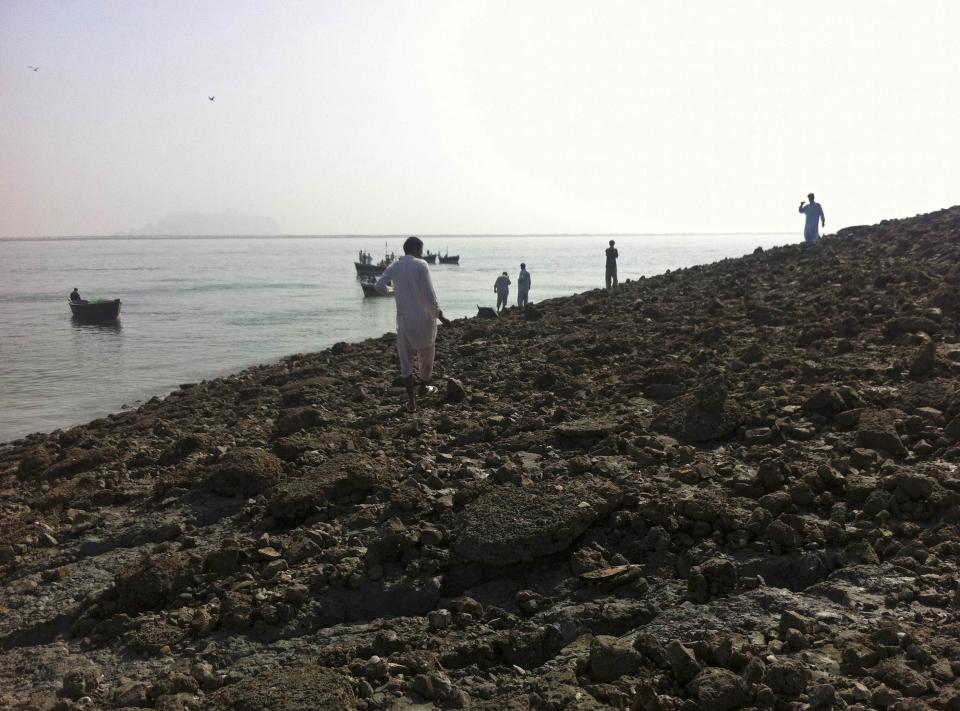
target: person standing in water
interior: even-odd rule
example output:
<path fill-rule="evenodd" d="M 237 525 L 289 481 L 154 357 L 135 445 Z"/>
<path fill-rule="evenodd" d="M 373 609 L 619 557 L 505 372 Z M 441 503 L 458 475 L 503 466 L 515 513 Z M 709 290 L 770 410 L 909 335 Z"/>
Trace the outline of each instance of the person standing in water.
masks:
<path fill-rule="evenodd" d="M 618 251 L 615 247 L 615 240 L 609 240 L 609 247 L 605 250 L 606 258 L 605 281 L 606 287 L 608 291 L 614 290 L 618 286 L 617 267 L 617 259 L 619 255 Z"/>
<path fill-rule="evenodd" d="M 497 312 L 500 312 L 506 308 L 509 292 L 509 287 L 511 282 L 506 271 L 504 271 L 496 280 L 494 286 L 494 290 L 497 295 L 497 304 L 496 308 Z"/>
<path fill-rule="evenodd" d="M 819 241 L 820 237 L 818 227 L 818 220 L 821 226 L 825 227 L 825 218 L 822 207 L 819 203 L 815 202 L 815 197 L 813 193 L 808 194 L 809 204 L 805 205 L 804 201 L 800 201 L 799 212 L 805 214 L 805 219 L 804 238 L 806 244 L 814 244 Z"/>
<path fill-rule="evenodd" d="M 517 304 L 520 309 L 525 309 L 528 303 L 528 294 L 531 284 L 531 279 L 530 274 L 526 269 L 525 263 L 521 263 L 520 268 L 520 272 L 518 278 L 518 300 Z"/>
<path fill-rule="evenodd" d="M 403 244 L 404 256 L 389 265 L 375 284 L 375 289 L 382 294 L 389 293 L 388 283 L 392 282 L 395 296 L 397 315 L 397 349 L 399 357 L 401 377 L 408 396 L 406 408 L 409 412 L 415 412 L 417 405 L 417 396 L 423 396 L 436 392 L 436 388 L 429 384 L 433 374 L 437 320 L 446 325 L 450 323 L 440 309 L 427 263 L 422 259 L 423 243 L 418 237 L 410 236 Z M 413 371 L 413 355 L 417 356 L 419 371 L 419 385 Z"/>

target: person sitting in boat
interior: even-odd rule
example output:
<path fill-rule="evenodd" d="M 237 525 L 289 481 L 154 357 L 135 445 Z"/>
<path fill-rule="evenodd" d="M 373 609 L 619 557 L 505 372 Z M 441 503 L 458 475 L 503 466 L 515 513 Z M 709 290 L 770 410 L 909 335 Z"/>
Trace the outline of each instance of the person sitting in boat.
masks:
<path fill-rule="evenodd" d="M 87 301 L 82 298 L 79 293 L 78 288 L 75 287 L 70 294 L 69 298 L 72 303 L 87 303 Z"/>

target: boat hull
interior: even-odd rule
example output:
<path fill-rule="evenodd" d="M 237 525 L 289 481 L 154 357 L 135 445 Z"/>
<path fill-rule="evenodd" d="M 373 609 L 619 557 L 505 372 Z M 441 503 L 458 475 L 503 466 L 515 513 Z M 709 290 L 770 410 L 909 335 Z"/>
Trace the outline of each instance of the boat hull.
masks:
<path fill-rule="evenodd" d="M 369 264 L 362 264 L 358 262 L 354 262 L 357 274 L 363 276 L 378 276 L 382 274 L 385 268 L 385 266 Z"/>
<path fill-rule="evenodd" d="M 361 287 L 365 297 L 390 297 L 394 295 L 394 291 L 391 287 L 387 293 L 381 293 L 376 290 L 373 283 L 361 282 Z"/>
<path fill-rule="evenodd" d="M 459 255 L 454 256 L 443 256 L 439 257 L 439 262 L 442 264 L 459 264 Z"/>
<path fill-rule="evenodd" d="M 72 315 L 75 320 L 87 323 L 106 323 L 117 320 L 120 314 L 121 302 L 118 298 L 111 301 L 79 303 L 73 302 L 68 302 L 71 310 Z"/>

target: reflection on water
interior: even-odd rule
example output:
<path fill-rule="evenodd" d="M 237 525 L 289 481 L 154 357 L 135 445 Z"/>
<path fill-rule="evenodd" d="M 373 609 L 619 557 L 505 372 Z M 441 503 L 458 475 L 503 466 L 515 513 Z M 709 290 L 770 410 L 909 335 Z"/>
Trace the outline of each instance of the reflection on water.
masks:
<path fill-rule="evenodd" d="M 78 331 L 84 331 L 96 333 L 119 334 L 122 330 L 122 323 L 119 319 L 106 323 L 91 323 L 72 317 L 71 324 L 74 329 Z"/>

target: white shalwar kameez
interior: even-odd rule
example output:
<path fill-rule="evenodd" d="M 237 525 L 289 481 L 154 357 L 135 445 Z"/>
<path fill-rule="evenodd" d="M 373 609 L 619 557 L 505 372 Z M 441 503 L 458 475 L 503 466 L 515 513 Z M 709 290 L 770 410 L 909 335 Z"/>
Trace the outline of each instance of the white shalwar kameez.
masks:
<path fill-rule="evenodd" d="M 413 354 L 418 354 L 420 379 L 427 382 L 432 376 L 437 328 L 437 317 L 440 311 L 427 263 L 411 255 L 405 255 L 388 266 L 376 283 L 375 288 L 381 293 L 388 293 L 387 283 L 392 281 L 395 294 L 397 314 L 397 345 L 402 377 L 407 377 L 413 374 Z"/>

